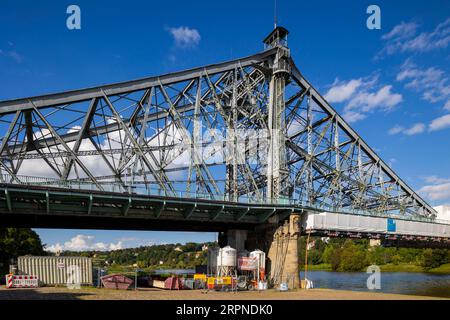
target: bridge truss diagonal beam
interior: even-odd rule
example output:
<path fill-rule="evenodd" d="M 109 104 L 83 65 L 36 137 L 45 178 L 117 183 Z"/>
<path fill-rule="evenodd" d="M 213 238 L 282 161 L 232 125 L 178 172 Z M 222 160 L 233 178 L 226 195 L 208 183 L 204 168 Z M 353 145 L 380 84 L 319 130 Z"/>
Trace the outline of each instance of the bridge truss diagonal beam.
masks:
<path fill-rule="evenodd" d="M 313 177 L 306 189 L 314 190 L 313 199 L 308 199 L 309 204 L 315 201 L 319 202 L 331 199 L 330 206 L 336 208 L 347 207 L 357 209 L 384 212 L 390 212 L 431 217 L 435 216 L 435 210 L 416 193 L 389 167 L 330 105 L 310 83 L 305 79 L 291 59 L 292 73 L 292 78 L 301 91 L 307 95 L 309 105 L 303 108 L 303 115 L 299 113 L 291 118 L 291 126 L 295 122 L 301 129 L 288 136 L 287 144 L 291 152 L 291 163 L 301 162 L 294 182 L 306 187 L 305 172 L 313 171 Z M 308 143 L 312 144 L 311 148 L 308 152 Z"/>
<path fill-rule="evenodd" d="M 0 131 L 3 137 L 0 149 L 0 175 L 2 184 L 24 184 L 34 187 L 81 189 L 152 196 L 225 200 L 234 203 L 267 203 L 288 201 L 297 207 L 340 210 L 353 212 L 364 211 L 374 214 L 390 213 L 419 217 L 434 217 L 435 211 L 396 174 L 344 120 L 303 76 L 290 57 L 286 60 L 287 48 L 279 46 L 260 53 L 240 59 L 160 76 L 43 96 L 0 102 Z M 277 125 L 281 131 L 281 145 L 270 151 L 271 132 Z M 223 206 L 216 206 L 206 214 L 214 221 L 228 216 Z M 190 205 L 181 214 L 189 220 L 197 214 L 198 208 Z M 277 170 L 269 170 L 268 153 L 277 153 Z M 167 205 L 152 205 L 153 214 L 159 218 L 167 209 Z M 122 211 L 129 214 L 135 206 L 134 201 L 125 203 Z M 278 72 L 282 61 L 287 61 L 285 76 L 280 77 Z M 263 220 L 275 213 L 267 209 L 257 218 Z M 237 220 L 248 219 L 246 209 L 237 213 Z M 269 172 L 277 172 L 275 188 L 272 180 L 267 178 Z M 258 131 L 256 139 L 241 132 Z M 92 212 L 92 199 L 84 205 Z M 270 110 L 275 103 L 277 107 L 275 114 Z M 274 191 L 281 197 L 268 196 Z M 52 195 L 46 203 L 54 203 Z M 274 126 L 274 116 L 279 122 Z"/>

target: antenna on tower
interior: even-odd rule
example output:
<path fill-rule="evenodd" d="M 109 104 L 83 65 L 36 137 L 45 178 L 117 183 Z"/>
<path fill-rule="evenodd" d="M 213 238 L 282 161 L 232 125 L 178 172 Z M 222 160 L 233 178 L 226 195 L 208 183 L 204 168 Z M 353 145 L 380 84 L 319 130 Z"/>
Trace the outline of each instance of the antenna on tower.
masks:
<path fill-rule="evenodd" d="M 278 28 L 277 27 L 277 0 L 274 0 L 274 29 Z"/>

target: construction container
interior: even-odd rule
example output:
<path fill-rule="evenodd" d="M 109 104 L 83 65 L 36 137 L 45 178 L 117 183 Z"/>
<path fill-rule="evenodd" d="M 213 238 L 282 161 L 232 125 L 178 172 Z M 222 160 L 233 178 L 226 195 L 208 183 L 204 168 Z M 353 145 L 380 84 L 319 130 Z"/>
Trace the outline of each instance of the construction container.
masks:
<path fill-rule="evenodd" d="M 157 288 L 164 289 L 165 287 L 165 281 L 161 280 L 153 280 L 152 285 L 152 286 Z"/>
<path fill-rule="evenodd" d="M 102 283 L 105 288 L 112 289 L 116 289 L 127 290 L 134 282 L 133 280 L 127 277 L 120 274 L 111 274 L 113 275 L 108 275 L 101 278 Z"/>
<path fill-rule="evenodd" d="M 207 289 L 211 289 L 210 290 L 214 289 L 214 288 L 216 284 L 216 278 L 214 277 L 208 277 L 207 280 Z"/>
<path fill-rule="evenodd" d="M 53 256 L 22 256 L 17 258 L 17 274 L 24 275 L 37 276 L 39 281 L 40 286 L 46 285 L 51 286 L 64 285 L 78 283 L 81 285 L 93 285 L 92 259 L 87 257 L 67 257 L 61 256 L 57 257 Z"/>
<path fill-rule="evenodd" d="M 173 290 L 177 290 L 182 289 L 182 285 L 180 279 L 177 277 L 170 277 L 165 280 L 165 289 Z"/>
<path fill-rule="evenodd" d="M 194 289 L 194 286 L 195 280 L 191 278 L 181 278 L 181 285 L 182 289 L 188 290 L 190 289 Z"/>

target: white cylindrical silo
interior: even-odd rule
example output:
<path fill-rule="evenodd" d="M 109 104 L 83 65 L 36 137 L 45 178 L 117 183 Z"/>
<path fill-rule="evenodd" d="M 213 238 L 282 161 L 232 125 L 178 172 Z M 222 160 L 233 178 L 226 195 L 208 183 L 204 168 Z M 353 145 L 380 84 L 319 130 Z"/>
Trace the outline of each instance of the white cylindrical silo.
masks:
<path fill-rule="evenodd" d="M 251 252 L 250 251 L 249 257 L 252 258 L 256 258 L 258 261 L 259 259 L 259 268 L 263 270 L 265 270 L 265 263 L 266 257 L 265 252 L 258 249 Z"/>
<path fill-rule="evenodd" d="M 217 248 L 210 248 L 208 249 L 207 262 L 207 269 L 208 274 L 213 275 L 215 275 L 217 271 L 217 262 L 219 249 Z"/>
<path fill-rule="evenodd" d="M 220 249 L 217 258 L 217 266 L 220 267 L 235 267 L 236 265 L 236 256 L 237 252 L 236 249 L 229 247 L 231 246 L 227 246 Z"/>

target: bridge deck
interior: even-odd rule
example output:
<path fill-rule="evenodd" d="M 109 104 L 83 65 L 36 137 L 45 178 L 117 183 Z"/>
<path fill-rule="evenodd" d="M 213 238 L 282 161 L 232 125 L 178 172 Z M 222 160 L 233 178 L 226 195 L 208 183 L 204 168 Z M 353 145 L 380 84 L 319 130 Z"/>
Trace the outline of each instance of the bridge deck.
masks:
<path fill-rule="evenodd" d="M 281 205 L 242 203 L 219 200 L 119 193 L 101 191 L 75 190 L 51 187 L 8 184 L 0 184 L 0 224 L 4 226 L 12 225 L 17 226 L 39 226 L 73 228 L 81 227 L 90 228 L 145 229 L 159 230 L 198 230 L 207 231 L 224 230 L 232 228 L 243 229 L 253 228 L 255 224 L 265 223 L 272 216 L 277 215 L 279 219 L 284 219 L 293 212 L 301 210 L 288 204 Z"/>
<path fill-rule="evenodd" d="M 450 222 L 443 222 L 421 218 L 424 221 L 412 221 L 418 217 L 406 217 L 387 215 L 373 216 L 369 213 L 355 212 L 325 212 L 319 208 L 306 207 L 288 201 L 277 203 L 253 203 L 249 198 L 246 202 L 230 201 L 223 199 L 205 199 L 200 197 L 186 197 L 185 193 L 178 197 L 149 194 L 143 194 L 80 189 L 69 189 L 61 187 L 36 185 L 0 184 L 0 225 L 5 226 L 38 226 L 73 228 L 81 227 L 88 228 L 139 229 L 166 230 L 192 230 L 211 231 L 226 230 L 231 228 L 248 229 L 265 222 L 272 217 L 276 217 L 278 221 L 282 221 L 294 212 L 306 212 L 303 229 L 310 230 L 317 234 L 334 235 L 366 236 L 373 238 L 400 236 L 408 240 L 432 238 L 436 240 L 450 238 Z M 395 221 L 398 225 L 398 230 L 391 232 L 387 229 L 387 220 Z"/>

